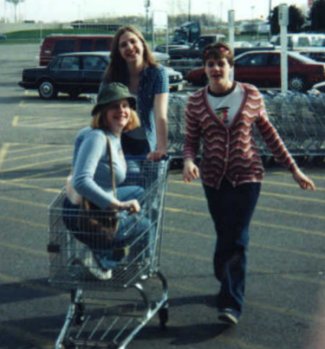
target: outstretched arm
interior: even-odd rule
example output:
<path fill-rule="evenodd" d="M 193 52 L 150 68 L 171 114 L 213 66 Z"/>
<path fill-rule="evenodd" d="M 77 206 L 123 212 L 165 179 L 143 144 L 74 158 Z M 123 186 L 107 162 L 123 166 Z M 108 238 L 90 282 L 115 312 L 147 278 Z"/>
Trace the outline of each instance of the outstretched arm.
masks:
<path fill-rule="evenodd" d="M 308 190 L 316 190 L 316 187 L 312 179 L 305 175 L 300 169 L 296 167 L 293 171 L 293 173 L 292 171 L 293 177 L 300 187 L 301 189 Z"/>

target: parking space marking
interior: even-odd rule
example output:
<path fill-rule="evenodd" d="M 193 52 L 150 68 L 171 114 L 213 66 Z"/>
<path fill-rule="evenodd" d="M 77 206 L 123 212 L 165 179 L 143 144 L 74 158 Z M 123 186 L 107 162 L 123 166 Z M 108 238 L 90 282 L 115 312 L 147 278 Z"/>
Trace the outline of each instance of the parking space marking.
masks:
<path fill-rule="evenodd" d="M 266 222 L 253 219 L 252 222 L 252 226 L 257 226 L 275 229 L 277 229 L 277 231 L 281 230 L 304 234 L 309 235 L 313 235 L 318 236 L 325 237 L 325 232 L 315 230 L 298 228 L 294 227 L 291 227 L 287 225 L 283 225 L 271 223 Z M 195 212 L 186 210 L 178 209 L 173 211 L 166 207 L 166 211 L 169 212 L 173 213 L 173 212 L 178 214 L 181 213 L 185 215 L 189 215 L 191 216 L 195 215 Z M 202 213 L 201 217 L 202 216 L 210 217 L 208 213 Z"/>
<path fill-rule="evenodd" d="M 20 340 L 24 340 L 26 344 L 27 343 L 33 343 L 33 348 L 41 348 L 46 349 L 53 348 L 53 343 L 49 343 L 49 341 L 48 337 L 43 336 L 39 335 L 34 335 L 29 332 L 25 331 L 23 331 L 19 325 L 15 326 L 3 324 L 0 324 L 0 329 L 2 333 L 8 333 L 15 338 L 20 338 Z"/>
<path fill-rule="evenodd" d="M 17 199 L 6 196 L 0 196 L 0 200 L 25 206 L 30 206 L 35 207 L 48 209 L 48 205 L 40 203 L 37 203 L 35 202 Z"/>
<path fill-rule="evenodd" d="M 0 220 L 5 221 L 13 222 L 24 226 L 28 225 L 28 226 L 40 228 L 45 229 L 45 232 L 48 227 L 48 225 L 46 224 L 32 222 L 24 219 L 14 218 L 16 217 L 1 216 L 0 214 Z"/>
<path fill-rule="evenodd" d="M 268 312 L 272 312 L 280 315 L 289 316 L 293 318 L 299 318 L 304 320 L 313 321 L 315 320 L 319 321 L 323 321 L 325 320 L 324 316 L 315 316 L 293 310 L 288 308 L 275 306 L 264 303 L 254 301 L 247 298 L 246 303 L 248 305 L 255 307 L 259 309 L 265 310 Z M 187 291 L 191 293 L 200 294 L 206 294 L 206 289 L 201 288 L 190 285 L 186 285 L 183 281 L 182 283 L 170 281 L 169 283 L 173 288 L 182 290 L 183 291 Z M 248 346 L 247 348 L 252 348 Z"/>
<path fill-rule="evenodd" d="M 14 181 L 10 180 L 1 180 L 0 178 L 0 181 L 1 185 L 12 186 L 20 188 L 32 189 L 45 192 L 58 194 L 61 190 L 60 189 L 48 188 L 49 187 L 44 188 L 39 186 L 27 184 L 25 183 L 18 183 Z"/>
<path fill-rule="evenodd" d="M 53 147 L 49 148 L 45 148 L 49 150 L 47 152 L 45 149 L 41 152 L 33 152 L 26 155 L 22 155 L 14 157 L 10 157 L 10 152 L 9 155 L 8 153 L 9 157 L 6 161 L 6 165 L 9 162 L 13 162 L 19 160 L 34 159 L 37 157 L 45 156 L 47 157 L 50 155 L 54 155 L 63 152 L 69 152 L 70 155 L 71 151 L 71 146 L 66 146 L 67 149 L 62 149 L 62 147 L 54 149 L 53 151 Z M 39 149 L 37 150 L 43 150 L 41 149 L 37 148 Z"/>
<path fill-rule="evenodd" d="M 323 254 L 315 253 L 311 253 L 299 250 L 289 249 L 278 247 L 272 247 L 268 245 L 263 245 L 252 242 L 251 241 L 250 246 L 260 249 L 262 248 L 264 249 L 282 253 L 286 254 L 291 253 L 300 256 L 310 258 L 321 259 L 325 259 L 325 255 Z M 202 238 L 208 240 L 215 241 L 216 237 L 212 234 L 206 234 L 197 232 L 193 232 L 186 230 L 177 228 L 169 227 L 165 227 L 166 230 L 174 232 L 176 234 L 184 235 L 188 235 L 202 239 Z"/>
<path fill-rule="evenodd" d="M 0 150 L 0 170 L 2 167 L 2 165 L 8 153 L 10 147 L 9 143 L 4 143 Z"/>
<path fill-rule="evenodd" d="M 33 163 L 31 164 L 23 165 L 12 168 L 7 169 L 0 171 L 3 173 L 7 173 L 17 171 L 19 171 L 23 169 L 35 169 L 41 166 L 46 165 L 58 163 L 62 163 L 63 165 L 66 161 L 66 163 L 71 163 L 68 161 L 71 161 L 71 156 L 67 156 L 59 159 L 45 161 Z"/>
<path fill-rule="evenodd" d="M 77 102 L 71 103 L 71 100 L 67 99 L 63 101 L 61 101 L 58 99 L 51 101 L 47 101 L 47 103 L 42 103 L 38 104 L 39 108 L 42 109 L 55 109 L 59 108 L 72 109 L 78 109 L 80 110 L 82 108 L 86 109 L 86 108 L 90 110 L 93 105 L 93 104 L 90 97 L 85 97 L 85 98 L 82 103 L 81 101 Z M 20 101 L 19 106 L 20 108 L 24 109 L 28 107 L 29 107 L 29 105 L 35 106 L 35 101 L 36 100 L 32 99 L 30 100 L 26 100 Z M 38 96 L 38 94 L 32 94 L 27 91 L 25 91 L 27 96 Z M 42 102 L 42 100 L 37 98 L 37 102 Z"/>
<path fill-rule="evenodd" d="M 88 125 L 90 120 L 85 120 L 85 118 L 68 118 L 64 116 L 60 117 L 51 118 L 50 121 L 48 118 L 44 118 L 44 116 L 27 116 L 15 115 L 12 122 L 12 127 L 31 128 L 42 128 L 69 129 L 80 128 Z"/>
<path fill-rule="evenodd" d="M 295 189 L 299 189 L 298 185 L 294 182 L 288 183 L 281 181 L 274 181 L 266 179 L 264 179 L 262 183 L 262 185 L 269 185 L 279 187 L 286 187 Z M 186 183 L 181 180 L 170 180 L 170 183 L 177 185 L 183 185 L 188 186 L 188 185 L 196 187 L 201 187 L 202 189 L 202 185 L 201 182 L 195 181 L 196 182 Z M 316 184 L 317 186 L 317 192 L 325 192 L 325 188 L 323 188 Z M 325 175 L 324 177 L 312 175 L 312 178 L 321 180 L 321 179 L 325 180 Z M 278 174 L 284 174 L 282 172 Z"/>
<path fill-rule="evenodd" d="M 12 123 L 12 127 L 17 127 L 19 120 L 19 115 L 18 117 L 17 115 L 13 117 Z"/>
<path fill-rule="evenodd" d="M 309 197 L 294 195 L 282 194 L 264 191 L 262 191 L 261 194 L 261 196 L 268 196 L 275 197 L 288 200 L 300 201 L 311 202 L 324 205 L 325 204 L 325 200 L 323 199 Z"/>
<path fill-rule="evenodd" d="M 271 173 L 273 174 L 273 175 L 289 177 L 293 177 L 292 176 L 290 173 L 290 172 L 285 171 L 285 172 L 276 171 Z M 325 180 L 325 176 L 315 175 L 313 173 L 312 178 L 314 179 L 321 180 Z M 308 174 L 307 172 L 306 174 Z"/>
<path fill-rule="evenodd" d="M 325 200 L 324 199 L 312 198 L 303 196 L 299 196 L 284 194 L 274 193 L 272 192 L 262 191 L 260 195 L 263 196 L 269 196 L 276 197 L 287 200 L 294 200 L 295 202 L 299 201 L 303 201 L 316 203 L 321 204 L 325 204 Z M 191 195 L 181 194 L 171 192 L 167 192 L 166 195 L 169 196 L 176 197 L 189 200 L 198 201 L 204 201 L 205 203 L 206 199 L 203 197 L 199 197 Z"/>
<path fill-rule="evenodd" d="M 10 146 L 10 154 L 22 153 L 27 152 L 29 153 L 35 149 L 46 148 L 53 147 L 53 144 L 43 144 L 37 143 L 39 144 L 21 143 L 8 143 Z M 63 146 L 61 145 L 55 145 L 58 146 Z"/>
<path fill-rule="evenodd" d="M 5 243 L 1 241 L 0 243 L 0 247 L 2 247 L 8 249 L 14 250 L 25 253 L 29 255 L 40 256 L 44 257 L 48 257 L 48 253 L 44 250 L 43 252 L 43 250 L 28 248 L 28 247 L 15 244 L 13 244 Z"/>

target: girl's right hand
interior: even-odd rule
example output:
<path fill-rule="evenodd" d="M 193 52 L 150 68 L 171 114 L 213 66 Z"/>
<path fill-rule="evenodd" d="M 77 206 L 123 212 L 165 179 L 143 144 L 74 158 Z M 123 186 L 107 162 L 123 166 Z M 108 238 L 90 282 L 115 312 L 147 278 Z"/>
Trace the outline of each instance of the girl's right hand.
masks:
<path fill-rule="evenodd" d="M 199 169 L 192 160 L 185 160 L 184 164 L 183 173 L 183 180 L 187 183 L 191 182 L 193 180 L 200 178 L 200 173 Z"/>
<path fill-rule="evenodd" d="M 121 202 L 120 207 L 121 210 L 125 210 L 132 214 L 140 212 L 141 208 L 139 203 L 138 200 L 134 199 L 133 200 L 125 201 L 126 202 Z"/>

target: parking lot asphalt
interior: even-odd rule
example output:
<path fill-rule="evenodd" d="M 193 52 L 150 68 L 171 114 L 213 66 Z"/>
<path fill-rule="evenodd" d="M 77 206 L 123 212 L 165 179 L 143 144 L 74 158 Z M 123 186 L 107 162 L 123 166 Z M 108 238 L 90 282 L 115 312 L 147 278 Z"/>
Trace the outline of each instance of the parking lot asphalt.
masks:
<path fill-rule="evenodd" d="M 213 229 L 199 181 L 189 185 L 184 184 L 179 170 L 171 171 L 168 178 L 160 269 L 167 278 L 169 287 L 169 318 L 167 330 L 161 331 L 156 315 L 129 344 L 130 349 L 180 348 L 211 349 L 323 349 L 325 345 L 325 181 L 324 168 L 309 165 L 303 170 L 315 180 L 317 192 L 304 192 L 299 189 L 288 172 L 277 166 L 268 167 L 258 206 L 252 221 L 247 286 L 247 298 L 243 315 L 237 327 L 227 328 L 218 323 L 214 299 L 219 287 L 213 276 L 212 257 L 215 241 Z M 91 106 L 86 96 L 73 101 L 62 95 L 57 100 L 41 101 L 36 92 L 26 92 L 17 85 L 22 68 L 37 65 L 38 45 L 0 45 L 1 82 L 0 87 L 0 218 L 1 230 L 0 253 L 0 349 L 29 349 L 52 348 L 63 324 L 69 301 L 69 293 L 59 288 L 52 288 L 48 282 L 48 205 L 59 192 L 69 171 L 74 137 L 78 129 L 89 123 Z M 109 298 L 111 289 L 105 295 Z"/>

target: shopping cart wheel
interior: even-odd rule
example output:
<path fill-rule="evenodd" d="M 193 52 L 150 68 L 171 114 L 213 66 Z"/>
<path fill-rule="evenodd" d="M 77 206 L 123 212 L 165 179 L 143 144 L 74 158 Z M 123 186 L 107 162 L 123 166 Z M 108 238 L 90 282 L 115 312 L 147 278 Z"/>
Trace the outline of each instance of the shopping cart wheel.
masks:
<path fill-rule="evenodd" d="M 166 304 L 161 308 L 160 308 L 158 312 L 160 323 L 160 328 L 164 330 L 167 328 L 168 317 L 168 304 Z"/>
<path fill-rule="evenodd" d="M 63 348 L 61 349 L 75 349 L 76 347 L 74 343 L 68 338 L 65 338 L 62 344 L 63 344 Z"/>
<path fill-rule="evenodd" d="M 81 325 L 84 321 L 85 317 L 84 315 L 85 307 L 84 303 L 79 302 L 81 303 L 75 303 L 76 309 L 74 321 L 76 325 Z"/>

